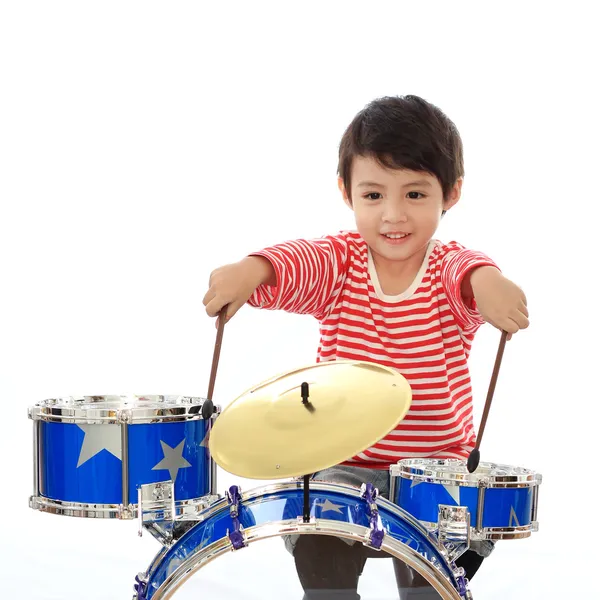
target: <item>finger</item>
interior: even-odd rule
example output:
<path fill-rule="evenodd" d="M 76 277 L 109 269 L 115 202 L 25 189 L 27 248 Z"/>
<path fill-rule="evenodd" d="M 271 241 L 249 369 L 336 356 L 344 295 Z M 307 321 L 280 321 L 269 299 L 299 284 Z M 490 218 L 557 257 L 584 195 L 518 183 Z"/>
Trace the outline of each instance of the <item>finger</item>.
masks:
<path fill-rule="evenodd" d="M 206 306 L 215 298 L 216 294 L 216 293 L 211 287 L 206 293 L 202 301 L 204 305 L 205 306 Z"/>
<path fill-rule="evenodd" d="M 219 313 L 221 309 L 226 303 L 219 296 L 215 296 L 212 300 L 210 300 L 206 306 L 206 313 L 211 317 L 216 317 Z"/>
<path fill-rule="evenodd" d="M 508 341 L 510 341 L 512 338 L 512 334 L 510 333 L 508 333 L 506 339 Z"/>
<path fill-rule="evenodd" d="M 496 324 L 493 324 L 502 331 L 506 331 L 510 335 L 517 333 L 520 329 L 518 323 L 510 317 L 505 317 Z"/>
<path fill-rule="evenodd" d="M 243 302 L 233 302 L 228 305 L 225 317 L 225 323 L 226 325 L 244 304 Z M 220 318 L 220 314 L 217 318 L 216 326 L 218 329 Z"/>
<path fill-rule="evenodd" d="M 518 325 L 520 329 L 526 329 L 530 323 L 528 318 L 526 314 L 517 309 L 515 309 L 511 315 L 510 318 Z"/>
<path fill-rule="evenodd" d="M 518 307 L 520 312 L 527 317 L 529 317 L 529 312 L 527 306 L 526 301 L 521 301 L 519 307 Z"/>

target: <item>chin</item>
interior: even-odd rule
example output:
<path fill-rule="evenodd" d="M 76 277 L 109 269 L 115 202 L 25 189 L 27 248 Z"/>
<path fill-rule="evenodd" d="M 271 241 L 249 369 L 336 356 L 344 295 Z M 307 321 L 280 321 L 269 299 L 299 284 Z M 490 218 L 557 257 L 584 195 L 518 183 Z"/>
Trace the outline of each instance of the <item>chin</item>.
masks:
<path fill-rule="evenodd" d="M 398 261 L 407 260 L 424 250 L 429 241 L 425 241 L 416 239 L 410 239 L 403 243 L 397 245 L 389 244 L 377 238 L 373 244 L 367 241 L 372 251 L 384 258 L 388 260 L 394 260 Z"/>

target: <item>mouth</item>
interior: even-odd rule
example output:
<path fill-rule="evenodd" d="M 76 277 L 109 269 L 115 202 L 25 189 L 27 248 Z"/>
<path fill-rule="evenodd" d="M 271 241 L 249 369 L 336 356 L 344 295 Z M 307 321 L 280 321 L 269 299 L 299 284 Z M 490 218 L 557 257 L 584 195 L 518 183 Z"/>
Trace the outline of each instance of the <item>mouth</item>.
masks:
<path fill-rule="evenodd" d="M 381 234 L 385 241 L 392 244 L 399 244 L 405 242 L 410 235 L 410 233 L 396 232 L 392 232 L 388 233 L 383 233 Z"/>

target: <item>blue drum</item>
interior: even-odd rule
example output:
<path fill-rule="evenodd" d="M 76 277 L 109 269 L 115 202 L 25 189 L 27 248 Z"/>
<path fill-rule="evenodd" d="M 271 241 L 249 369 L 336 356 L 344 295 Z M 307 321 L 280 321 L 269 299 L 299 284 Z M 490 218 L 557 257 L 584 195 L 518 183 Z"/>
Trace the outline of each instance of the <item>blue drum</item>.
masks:
<path fill-rule="evenodd" d="M 39 403 L 29 409 L 29 417 L 34 421 L 34 492 L 29 502 L 32 508 L 56 514 L 85 517 L 130 519 L 137 516 L 138 493 L 142 484 L 171 481 L 178 512 L 193 506 L 206 507 L 214 482 L 215 465 L 210 457 L 207 441 L 211 420 L 204 420 L 201 411 L 203 400 L 191 397 L 150 395 L 146 396 L 90 396 L 50 399 Z"/>
<path fill-rule="evenodd" d="M 376 548 L 372 552 L 396 557 L 423 576 L 434 591 L 436 597 L 452 600 L 471 598 L 467 583 L 462 574 L 448 559 L 444 548 L 439 545 L 436 537 L 425 529 L 416 519 L 385 499 L 368 495 L 370 491 L 333 483 L 311 482 L 309 493 L 310 518 L 303 513 L 304 489 L 299 481 L 272 484 L 243 494 L 233 485 L 226 495 L 204 511 L 182 536 L 173 543 L 166 545 L 157 555 L 146 572 L 137 575 L 134 600 L 167 600 L 197 572 L 223 555 L 236 551 L 235 556 L 249 552 L 245 547 L 266 539 L 293 535 L 314 534 L 335 536 Z M 238 568 L 228 569 L 227 597 L 244 597 L 243 590 L 247 583 Z M 263 558 L 256 566 L 264 569 L 267 577 L 276 578 L 271 561 Z M 223 587 L 217 593 L 208 586 L 198 588 L 197 593 L 223 595 Z M 253 580 L 259 577 L 257 570 L 251 571 Z M 287 553 L 281 539 L 280 552 Z M 232 591 L 235 586 L 240 591 L 236 595 Z"/>
<path fill-rule="evenodd" d="M 402 508 L 408 512 L 430 529 L 437 529 L 439 506 L 464 506 L 470 512 L 471 540 L 494 540 L 527 538 L 538 529 L 537 516 L 538 490 L 542 480 L 541 475 L 525 468 L 482 462 L 474 473 L 468 473 L 466 461 L 455 459 L 405 459 L 390 467 L 391 481 L 391 498 Z"/>

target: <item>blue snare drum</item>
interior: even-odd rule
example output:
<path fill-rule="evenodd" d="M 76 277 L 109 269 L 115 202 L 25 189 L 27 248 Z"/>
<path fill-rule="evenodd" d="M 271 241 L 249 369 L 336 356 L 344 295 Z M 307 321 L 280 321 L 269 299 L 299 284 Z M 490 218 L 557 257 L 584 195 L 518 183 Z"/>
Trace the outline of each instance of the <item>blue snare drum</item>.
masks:
<path fill-rule="evenodd" d="M 437 528 L 439 505 L 466 506 L 470 512 L 471 540 L 493 540 L 526 538 L 538 529 L 537 517 L 538 489 L 542 479 L 541 475 L 527 469 L 499 464 L 482 462 L 474 473 L 468 473 L 465 460 L 451 459 L 405 459 L 390 467 L 391 481 L 391 498 L 401 507 L 431 529 Z"/>
<path fill-rule="evenodd" d="M 178 511 L 188 511 L 194 506 L 204 509 L 214 484 L 215 469 L 207 444 L 209 422 L 202 419 L 201 409 L 203 400 L 193 397 L 152 395 L 148 396 L 91 396 L 51 399 L 38 403 L 29 409 L 29 417 L 34 421 L 34 492 L 29 502 L 32 508 L 56 514 L 85 517 L 130 519 L 136 517 L 139 487 L 143 484 L 167 481 L 174 481 L 174 494 Z"/>
<path fill-rule="evenodd" d="M 303 488 L 300 482 L 286 482 L 271 485 L 240 494 L 236 486 L 232 486 L 226 496 L 216 502 L 199 515 L 199 520 L 173 544 L 166 545 L 157 555 L 146 572 L 138 575 L 136 579 L 134 600 L 165 600 L 171 597 L 193 574 L 218 557 L 233 550 L 244 553 L 246 547 L 257 541 L 284 535 L 313 534 L 336 536 L 368 545 L 373 529 L 385 531 L 378 549 L 398 558 L 422 575 L 442 599 L 453 600 L 471 598 L 467 583 L 461 573 L 447 558 L 446 552 L 438 547 L 437 539 L 410 515 L 387 500 L 380 498 L 375 499 L 378 524 L 374 527 L 372 506 L 357 488 L 331 483 L 311 482 L 309 499 L 311 522 L 303 522 Z M 243 580 L 240 584 L 256 590 L 256 582 Z M 229 585 L 235 585 L 237 575 L 233 568 Z"/>

